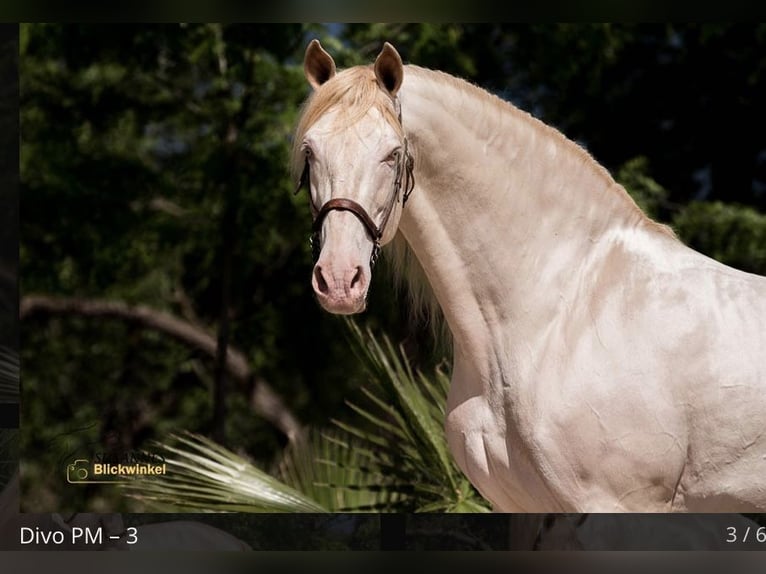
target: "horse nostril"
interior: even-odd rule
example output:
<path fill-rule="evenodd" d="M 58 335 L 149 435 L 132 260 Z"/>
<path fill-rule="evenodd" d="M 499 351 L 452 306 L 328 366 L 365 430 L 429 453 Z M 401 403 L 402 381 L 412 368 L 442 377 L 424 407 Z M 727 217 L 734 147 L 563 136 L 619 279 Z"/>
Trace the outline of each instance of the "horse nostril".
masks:
<path fill-rule="evenodd" d="M 317 292 L 323 294 L 327 294 L 329 290 L 328 285 L 325 279 L 324 279 L 321 266 L 316 265 L 314 269 L 314 287 Z"/>
<path fill-rule="evenodd" d="M 363 269 L 361 266 L 357 266 L 356 271 L 351 281 L 350 285 L 350 289 L 353 290 L 358 284 L 363 283 Z"/>

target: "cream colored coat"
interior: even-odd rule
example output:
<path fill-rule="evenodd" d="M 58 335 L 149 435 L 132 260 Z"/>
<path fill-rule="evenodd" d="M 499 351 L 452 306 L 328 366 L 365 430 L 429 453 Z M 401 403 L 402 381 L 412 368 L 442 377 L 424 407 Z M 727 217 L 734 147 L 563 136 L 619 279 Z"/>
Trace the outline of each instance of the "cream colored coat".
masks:
<path fill-rule="evenodd" d="M 402 64 L 397 52 L 388 43 L 373 66 L 337 72 L 331 58 L 315 41 L 307 50 L 304 70 L 315 90 L 296 133 L 296 165 L 310 161 L 312 201 L 319 207 L 333 196 L 355 199 L 379 222 L 391 191 L 390 157 L 406 136 L 415 159 L 415 189 L 404 211 L 398 202 L 383 239 L 389 242 L 398 230 L 415 256 L 446 319 L 454 341 L 454 370 L 447 408 L 446 433 L 454 458 L 472 482 L 497 510 L 531 512 L 766 511 L 766 279 L 727 267 L 684 246 L 669 230 L 647 218 L 624 191 L 584 150 L 527 114 L 473 86 L 441 73 Z M 331 212 L 323 224 L 321 253 L 312 281 L 320 303 L 331 312 L 350 313 L 364 309 L 369 276 L 370 237 L 351 213 Z M 401 106 L 402 124 L 396 118 L 396 104 Z"/>

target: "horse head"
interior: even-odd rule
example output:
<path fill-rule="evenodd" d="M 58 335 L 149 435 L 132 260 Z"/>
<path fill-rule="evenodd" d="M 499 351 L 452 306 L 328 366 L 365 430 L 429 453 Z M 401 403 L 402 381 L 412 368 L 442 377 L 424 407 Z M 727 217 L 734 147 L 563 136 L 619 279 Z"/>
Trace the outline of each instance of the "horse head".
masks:
<path fill-rule="evenodd" d="M 314 218 L 312 240 L 315 258 L 312 280 L 313 289 L 322 307 L 331 313 L 352 314 L 364 311 L 373 267 L 381 247 L 392 240 L 396 232 L 406 198 L 413 187 L 412 162 L 402 126 L 398 95 L 405 74 L 401 58 L 390 44 L 385 44 L 372 67 L 356 67 L 337 73 L 334 60 L 314 39 L 307 48 L 304 61 L 304 72 L 313 92 L 306 104 L 295 136 L 294 163 L 297 171 L 302 168 L 299 187 L 308 187 L 311 210 Z"/>

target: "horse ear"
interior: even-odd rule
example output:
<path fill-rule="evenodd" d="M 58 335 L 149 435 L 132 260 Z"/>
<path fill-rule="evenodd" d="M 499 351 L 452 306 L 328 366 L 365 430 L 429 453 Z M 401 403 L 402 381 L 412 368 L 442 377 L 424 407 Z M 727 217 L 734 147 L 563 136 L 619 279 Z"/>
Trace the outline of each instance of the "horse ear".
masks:
<path fill-rule="evenodd" d="M 304 59 L 304 73 L 310 85 L 315 89 L 319 88 L 323 84 L 334 76 L 336 72 L 336 67 L 333 59 L 322 47 L 318 39 L 313 39 L 307 47 Z"/>
<path fill-rule="evenodd" d="M 403 65 L 401 57 L 395 48 L 386 41 L 380 53 L 375 60 L 374 67 L 375 74 L 378 84 L 389 93 L 391 97 L 394 97 L 400 88 L 403 78 Z"/>

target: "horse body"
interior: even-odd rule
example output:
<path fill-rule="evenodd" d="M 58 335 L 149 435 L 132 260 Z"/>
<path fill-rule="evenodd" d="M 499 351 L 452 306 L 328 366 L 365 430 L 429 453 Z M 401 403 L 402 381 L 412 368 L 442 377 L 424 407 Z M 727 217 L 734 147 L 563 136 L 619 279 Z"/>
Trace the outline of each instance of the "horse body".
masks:
<path fill-rule="evenodd" d="M 766 389 L 766 280 L 725 267 L 687 248 L 637 211 L 626 193 L 582 151 L 530 117 L 474 93 L 475 101 L 462 101 L 463 113 L 453 114 L 461 87 L 441 75 L 407 69 L 400 96 L 417 163 L 418 187 L 399 227 L 423 266 L 455 338 L 455 365 L 446 421 L 450 445 L 462 469 L 496 507 L 506 510 L 576 511 L 709 509 L 724 490 L 731 499 L 721 501 L 727 509 L 746 507 L 760 486 L 761 506 L 766 504 L 764 485 L 753 479 L 766 473 L 764 421 Z M 485 107 L 499 108 L 491 123 L 475 122 Z M 735 477 L 752 477 L 737 494 L 731 491 Z"/>
<path fill-rule="evenodd" d="M 453 377 L 447 405 L 446 431 L 451 450 L 461 468 L 497 510 L 539 512 L 766 510 L 766 279 L 728 268 L 684 246 L 665 228 L 647 218 L 618 184 L 586 152 L 549 127 L 483 91 L 444 74 L 409 66 L 397 70 L 396 58 L 385 70 L 376 62 L 374 77 L 402 109 L 402 126 L 414 156 L 416 185 L 409 204 L 391 216 L 417 259 L 450 328 L 454 343 Z M 366 275 L 364 232 L 349 214 L 330 214 L 318 265 L 335 276 Z M 397 131 L 374 109 L 356 119 L 352 130 L 321 130 L 322 144 L 348 163 L 348 149 L 359 146 L 360 134 L 382 133 L 378 140 L 395 137 Z M 337 175 L 330 185 L 320 177 L 311 182 L 319 205 L 342 191 L 365 205 L 384 205 L 365 185 L 339 188 Z M 344 183 L 364 182 L 365 161 L 344 164 Z M 375 148 L 375 139 L 367 136 L 361 148 Z M 304 134 L 310 139 L 320 133 L 309 126 Z M 334 291 L 340 301 L 348 282 Z M 307 51 L 307 75 L 311 76 L 311 56 Z"/>

